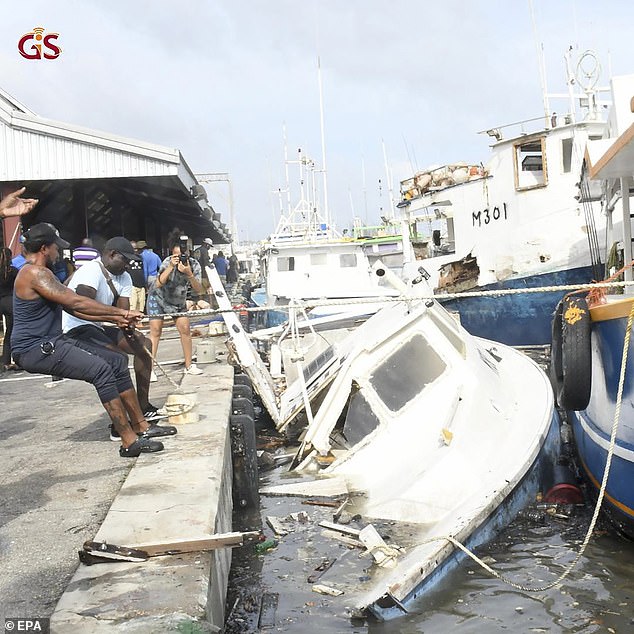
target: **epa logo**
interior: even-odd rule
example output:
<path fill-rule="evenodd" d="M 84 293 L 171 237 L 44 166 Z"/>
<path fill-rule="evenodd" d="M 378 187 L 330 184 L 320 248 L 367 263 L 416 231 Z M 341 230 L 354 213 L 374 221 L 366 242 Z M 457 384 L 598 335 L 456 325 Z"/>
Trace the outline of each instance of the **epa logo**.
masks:
<path fill-rule="evenodd" d="M 18 42 L 18 50 L 21 56 L 28 60 L 51 59 L 56 59 L 63 50 L 55 43 L 59 35 L 58 33 L 45 33 L 44 27 L 35 27 L 32 31 L 23 35 Z"/>

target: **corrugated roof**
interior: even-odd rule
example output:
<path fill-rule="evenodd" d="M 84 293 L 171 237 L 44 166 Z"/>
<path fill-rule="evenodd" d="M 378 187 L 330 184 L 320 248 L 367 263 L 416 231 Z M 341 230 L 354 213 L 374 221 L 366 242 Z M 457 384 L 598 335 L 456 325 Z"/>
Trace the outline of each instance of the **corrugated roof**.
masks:
<path fill-rule="evenodd" d="M 148 211 L 170 214 L 172 209 L 177 216 L 185 217 L 199 227 L 202 234 L 219 242 L 228 241 L 229 237 L 217 228 L 209 218 L 213 212 L 206 200 L 194 198 L 192 188 L 199 184 L 195 176 L 178 150 L 118 136 L 40 117 L 0 88 L 0 181 L 31 184 L 32 196 L 45 187 L 47 181 L 83 182 L 88 190 L 94 189 L 90 181 L 106 182 L 111 179 L 110 191 L 119 184 L 126 183 L 121 189 L 122 197 L 131 196 L 138 207 L 138 199 L 142 198 Z"/>

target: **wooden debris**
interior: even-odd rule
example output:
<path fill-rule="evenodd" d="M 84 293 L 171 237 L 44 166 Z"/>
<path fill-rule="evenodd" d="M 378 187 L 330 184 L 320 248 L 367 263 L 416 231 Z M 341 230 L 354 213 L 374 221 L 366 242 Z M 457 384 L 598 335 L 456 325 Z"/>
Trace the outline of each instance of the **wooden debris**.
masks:
<path fill-rule="evenodd" d="M 363 543 L 356 539 L 341 534 L 335 531 L 326 529 L 320 534 L 325 537 L 337 540 L 349 546 L 357 548 L 364 548 Z"/>
<path fill-rule="evenodd" d="M 333 515 L 333 521 L 338 522 L 345 506 L 349 503 L 349 498 L 346 498 L 336 510 Z"/>
<path fill-rule="evenodd" d="M 328 499 L 318 499 L 313 498 L 302 501 L 302 503 L 308 505 L 330 507 L 337 508 L 340 506 L 340 502 L 336 500 Z"/>
<path fill-rule="evenodd" d="M 307 583 L 315 583 L 324 573 L 330 569 L 336 560 L 336 558 L 324 560 L 321 564 L 314 569 L 315 573 L 310 575 L 307 579 Z"/>
<path fill-rule="evenodd" d="M 266 629 L 275 627 L 276 623 L 276 612 L 278 605 L 278 601 L 279 597 L 278 593 L 264 593 L 262 596 L 260 606 L 260 611 L 258 619 L 258 627 L 261 629 Z"/>
<path fill-rule="evenodd" d="M 312 591 L 322 594 L 332 596 L 339 596 L 344 594 L 344 591 L 321 584 L 317 584 L 312 586 Z"/>
<path fill-rule="evenodd" d="M 257 539 L 260 535 L 260 531 L 251 531 L 249 532 L 234 532 L 221 534 L 217 534 L 192 540 L 178 540 L 173 542 L 155 543 L 137 546 L 134 547 L 149 553 L 147 554 L 151 557 L 172 554 L 177 554 L 193 552 L 197 552 L 229 547 L 242 546 L 245 540 Z"/>
<path fill-rule="evenodd" d="M 274 532 L 278 536 L 282 537 L 288 535 L 290 531 L 286 529 L 284 524 L 284 520 L 274 516 L 266 516 L 266 521 L 269 526 Z"/>
<path fill-rule="evenodd" d="M 320 527 L 328 529 L 342 533 L 347 535 L 351 535 L 358 538 L 361 532 L 360 530 L 344 525 L 325 520 L 318 523 Z"/>

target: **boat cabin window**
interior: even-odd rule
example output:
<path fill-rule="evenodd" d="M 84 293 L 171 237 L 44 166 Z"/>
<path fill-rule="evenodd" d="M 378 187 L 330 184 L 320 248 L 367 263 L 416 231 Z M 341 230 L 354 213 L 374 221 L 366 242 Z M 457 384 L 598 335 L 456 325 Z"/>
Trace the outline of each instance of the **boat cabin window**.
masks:
<path fill-rule="evenodd" d="M 276 259 L 277 263 L 277 270 L 280 272 L 291 271 L 295 271 L 295 260 L 292 256 L 290 257 L 279 257 Z"/>
<path fill-rule="evenodd" d="M 355 253 L 349 253 L 347 254 L 340 254 L 339 256 L 340 268 L 349 268 L 357 266 L 357 258 Z"/>
<path fill-rule="evenodd" d="M 563 173 L 570 173 L 571 171 L 573 140 L 572 138 L 562 139 L 562 153 Z"/>
<path fill-rule="evenodd" d="M 446 364 L 422 335 L 417 334 L 388 356 L 384 362 L 379 365 L 370 378 L 370 382 L 380 398 L 391 411 L 396 412 L 402 408 L 424 390 L 424 388 L 440 376 L 446 368 Z"/>
<path fill-rule="evenodd" d="M 360 389 L 358 383 L 353 380 L 349 397 L 334 434 L 331 435 L 331 443 L 336 444 L 346 449 L 352 448 L 379 426 L 379 420 L 368 403 Z"/>
<path fill-rule="evenodd" d="M 515 178 L 515 185 L 517 190 L 523 190 L 547 186 L 547 174 L 545 144 L 544 138 L 538 138 L 514 146 Z"/>
<path fill-rule="evenodd" d="M 311 266 L 319 266 L 327 264 L 327 254 L 323 253 L 319 253 L 315 254 L 310 254 L 310 262 Z"/>

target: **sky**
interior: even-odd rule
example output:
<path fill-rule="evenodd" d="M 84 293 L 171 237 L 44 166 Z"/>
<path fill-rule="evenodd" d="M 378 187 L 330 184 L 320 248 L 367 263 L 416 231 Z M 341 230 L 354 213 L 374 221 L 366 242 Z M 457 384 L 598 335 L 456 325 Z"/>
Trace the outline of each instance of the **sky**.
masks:
<path fill-rule="evenodd" d="M 228 222 L 232 200 L 238 240 L 259 240 L 273 232 L 282 206 L 278 190 L 286 188 L 284 156 L 285 138 L 289 159 L 297 159 L 299 149 L 322 166 L 319 77 L 322 83 L 328 207 L 338 229 L 348 227 L 355 215 L 367 224 L 377 224 L 381 215 L 389 215 L 390 195 L 397 201 L 400 181 L 427 167 L 461 161 L 487 163 L 489 138 L 478 131 L 543 114 L 538 51 L 543 51 L 548 91 L 565 92 L 564 52 L 572 45 L 574 57 L 592 48 L 602 63 L 601 84 L 608 85 L 610 75 L 634 73 L 630 31 L 634 20 L 634 2 L 627 0 L 483 0 L 479 2 L 412 0 L 136 0 L 31 0 L 5 5 L 0 26 L 0 87 L 42 117 L 179 149 L 194 173 L 228 173 L 231 181 L 206 184 L 211 204 Z M 62 52 L 56 60 L 27 60 L 18 55 L 17 40 L 38 25 L 58 36 Z M 299 200 L 299 171 L 289 165 L 289 182 L 293 204 Z"/>

